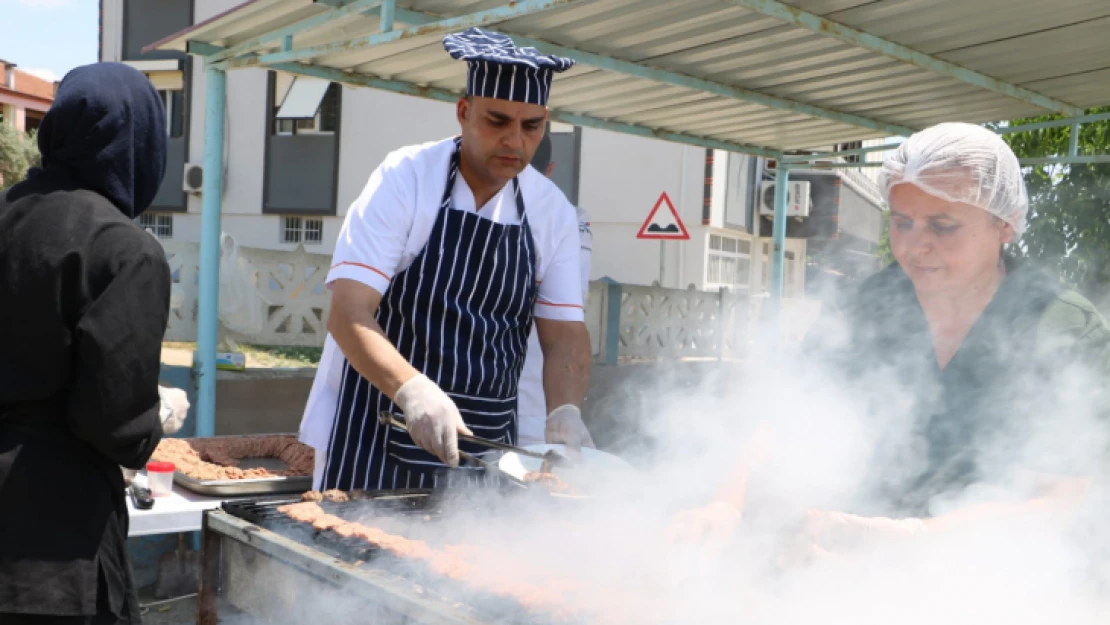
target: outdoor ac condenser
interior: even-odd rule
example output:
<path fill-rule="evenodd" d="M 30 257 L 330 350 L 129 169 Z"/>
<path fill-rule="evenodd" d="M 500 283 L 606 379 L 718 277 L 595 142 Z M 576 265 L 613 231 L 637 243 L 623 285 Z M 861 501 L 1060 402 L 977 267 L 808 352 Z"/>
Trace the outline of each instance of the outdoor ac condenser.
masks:
<path fill-rule="evenodd" d="M 788 181 L 786 217 L 809 217 L 811 201 L 810 192 L 810 181 Z M 774 205 L 775 181 L 763 181 L 760 192 L 760 215 L 772 217 L 774 213 Z"/>

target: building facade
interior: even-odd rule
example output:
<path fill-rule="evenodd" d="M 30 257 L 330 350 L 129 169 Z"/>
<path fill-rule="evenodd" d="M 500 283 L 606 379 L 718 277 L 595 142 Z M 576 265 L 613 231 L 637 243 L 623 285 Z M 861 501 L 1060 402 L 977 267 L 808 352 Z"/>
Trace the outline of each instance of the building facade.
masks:
<path fill-rule="evenodd" d="M 346 211 L 384 156 L 401 146 L 444 138 L 458 132 L 453 105 L 377 90 L 354 88 L 252 67 L 228 73 L 222 226 L 241 246 L 292 251 L 302 244 L 308 252 L 330 254 Z M 767 167 L 761 159 L 593 129 L 552 124 L 556 182 L 570 200 L 590 213 L 594 242 L 591 279 L 606 277 L 624 283 L 704 290 L 728 289 L 761 292 L 766 288 L 770 227 L 757 217 L 761 183 Z M 142 217 L 142 224 L 163 239 L 193 241 L 199 240 L 204 126 L 205 77 L 201 60 L 170 52 L 142 53 L 142 47 L 234 7 L 238 0 L 101 0 L 101 60 L 126 62 L 145 72 L 163 95 L 167 110 L 170 155 L 166 179 L 151 210 Z M 691 238 L 685 241 L 641 240 L 636 235 L 665 193 Z M 787 248 L 787 296 L 803 295 L 808 241 L 801 235 L 789 238 Z"/>
<path fill-rule="evenodd" d="M 0 122 L 26 132 L 37 130 L 45 113 L 52 103 L 57 87 L 57 83 L 43 79 L 21 70 L 14 63 L 0 59 Z"/>

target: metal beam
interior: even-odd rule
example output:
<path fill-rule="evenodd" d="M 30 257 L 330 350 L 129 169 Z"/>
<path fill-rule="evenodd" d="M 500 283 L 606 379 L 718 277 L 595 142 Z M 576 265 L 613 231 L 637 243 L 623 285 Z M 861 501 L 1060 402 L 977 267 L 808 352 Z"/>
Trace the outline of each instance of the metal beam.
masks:
<path fill-rule="evenodd" d="M 783 162 L 790 163 L 809 163 L 815 160 L 828 159 L 852 155 L 862 155 L 875 152 L 882 152 L 896 149 L 900 146 L 900 142 L 896 144 L 885 144 L 881 145 L 835 152 L 826 152 L 810 154 L 786 155 L 783 158 Z"/>
<path fill-rule="evenodd" d="M 325 56 L 353 52 L 409 38 L 440 34 L 502 22 L 594 0 L 520 0 L 516 2 L 483 11 L 437 21 L 423 25 L 414 25 L 402 30 L 398 30 L 291 51 L 236 58 L 225 62 L 227 69 L 299 61 Z"/>
<path fill-rule="evenodd" d="M 1074 124 L 1084 124 L 1094 122 L 1110 120 L 1110 113 L 1099 113 L 1071 118 L 1065 118 L 1016 126 L 1003 127 L 996 130 L 998 134 L 1008 134 L 1066 126 Z"/>
<path fill-rule="evenodd" d="M 336 8 L 331 8 L 318 14 L 229 47 L 211 57 L 209 61 L 213 63 L 249 53 L 269 43 L 278 41 L 325 25 L 335 20 L 354 14 L 366 12 L 381 6 L 383 0 L 351 0 L 343 5 L 334 4 L 328 5 Z M 317 4 L 324 4 L 321 0 L 317 0 Z"/>
<path fill-rule="evenodd" d="M 550 120 L 649 138 L 777 159 L 782 157 L 782 153 L 770 149 L 699 136 L 671 132 L 650 127 L 618 122 L 556 110 L 551 110 Z M 367 87 L 431 99 L 447 103 L 455 103 L 462 93 L 348 72 L 337 69 L 298 63 L 279 63 L 268 65 L 270 69 L 308 76 L 359 87 Z"/>
<path fill-rule="evenodd" d="M 1070 104 L 972 70 L 856 29 L 844 25 L 775 0 L 729 0 L 734 4 L 753 11 L 826 36 L 830 36 L 854 46 L 882 54 L 929 71 L 1005 95 L 1018 100 L 1049 110 L 1073 116 L 1083 115 L 1083 109 Z"/>
<path fill-rule="evenodd" d="M 558 45 L 499 29 L 502 34 L 509 36 L 520 46 L 531 46 L 543 53 L 573 58 L 578 62 L 605 70 L 725 97 L 730 99 L 746 101 L 771 108 L 799 113 L 906 137 L 915 131 L 911 128 L 820 107 L 670 71 Z M 442 18 L 436 16 L 403 9 L 395 9 L 395 19 L 407 24 L 422 25 L 434 23 Z"/>
<path fill-rule="evenodd" d="M 1065 165 L 1074 164 L 1099 164 L 1110 163 L 1110 155 L 1090 155 L 1088 156 L 1049 157 L 1037 158 L 1024 158 L 1019 161 L 1021 165 L 1044 165 L 1061 164 Z"/>

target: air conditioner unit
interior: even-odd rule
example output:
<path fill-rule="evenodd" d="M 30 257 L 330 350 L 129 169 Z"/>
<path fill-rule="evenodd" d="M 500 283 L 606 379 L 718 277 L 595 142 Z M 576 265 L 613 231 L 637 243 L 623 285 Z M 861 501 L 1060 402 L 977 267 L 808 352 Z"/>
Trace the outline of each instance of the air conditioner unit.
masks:
<path fill-rule="evenodd" d="M 194 194 L 200 194 L 202 190 L 203 180 L 203 168 L 201 164 L 195 163 L 187 163 L 184 165 L 183 186 L 183 192 Z"/>
<path fill-rule="evenodd" d="M 810 182 L 804 181 L 789 181 L 787 192 L 786 216 L 800 218 L 809 216 L 811 202 L 810 193 Z M 760 214 L 766 216 L 774 216 L 774 207 L 775 181 L 763 181 L 760 192 Z"/>

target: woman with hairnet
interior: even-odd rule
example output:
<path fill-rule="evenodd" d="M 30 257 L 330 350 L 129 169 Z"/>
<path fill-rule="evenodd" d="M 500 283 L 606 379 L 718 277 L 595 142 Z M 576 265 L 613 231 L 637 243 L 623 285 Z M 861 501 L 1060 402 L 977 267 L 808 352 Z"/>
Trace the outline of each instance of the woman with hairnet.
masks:
<path fill-rule="evenodd" d="M 906 424 L 905 413 L 910 411 L 919 454 L 902 439 L 896 455 L 880 449 L 876 457 L 899 456 L 875 472 L 859 507 L 870 512 L 880 510 L 891 518 L 810 511 L 803 523 L 802 544 L 815 550 L 834 549 L 860 535 L 916 534 L 968 519 L 1044 506 L 1045 491 L 1034 492 L 1022 503 L 973 507 L 946 515 L 941 504 L 976 485 L 997 480 L 1014 481 L 1015 465 L 1043 460 L 1051 454 L 1021 446 L 1031 432 L 1045 429 L 1045 419 L 1073 410 L 1097 410 L 1098 400 L 1072 391 L 1100 392 L 1110 360 L 1110 328 L 1091 303 L 1047 274 L 1017 261 L 1004 250 L 1026 230 L 1028 200 L 1018 159 L 997 133 L 968 123 L 944 123 L 913 134 L 884 161 L 879 182 L 890 209 L 890 242 L 895 262 L 842 297 L 808 334 L 801 357 L 832 375 L 848 393 L 863 397 L 877 430 L 889 423 Z M 747 473 L 757 471 L 751 462 L 712 505 L 681 514 L 671 528 L 676 537 L 687 538 L 732 531 L 741 520 Z M 1052 479 L 1055 494 L 1082 481 Z M 1037 468 L 1038 474 L 1061 473 Z"/>

